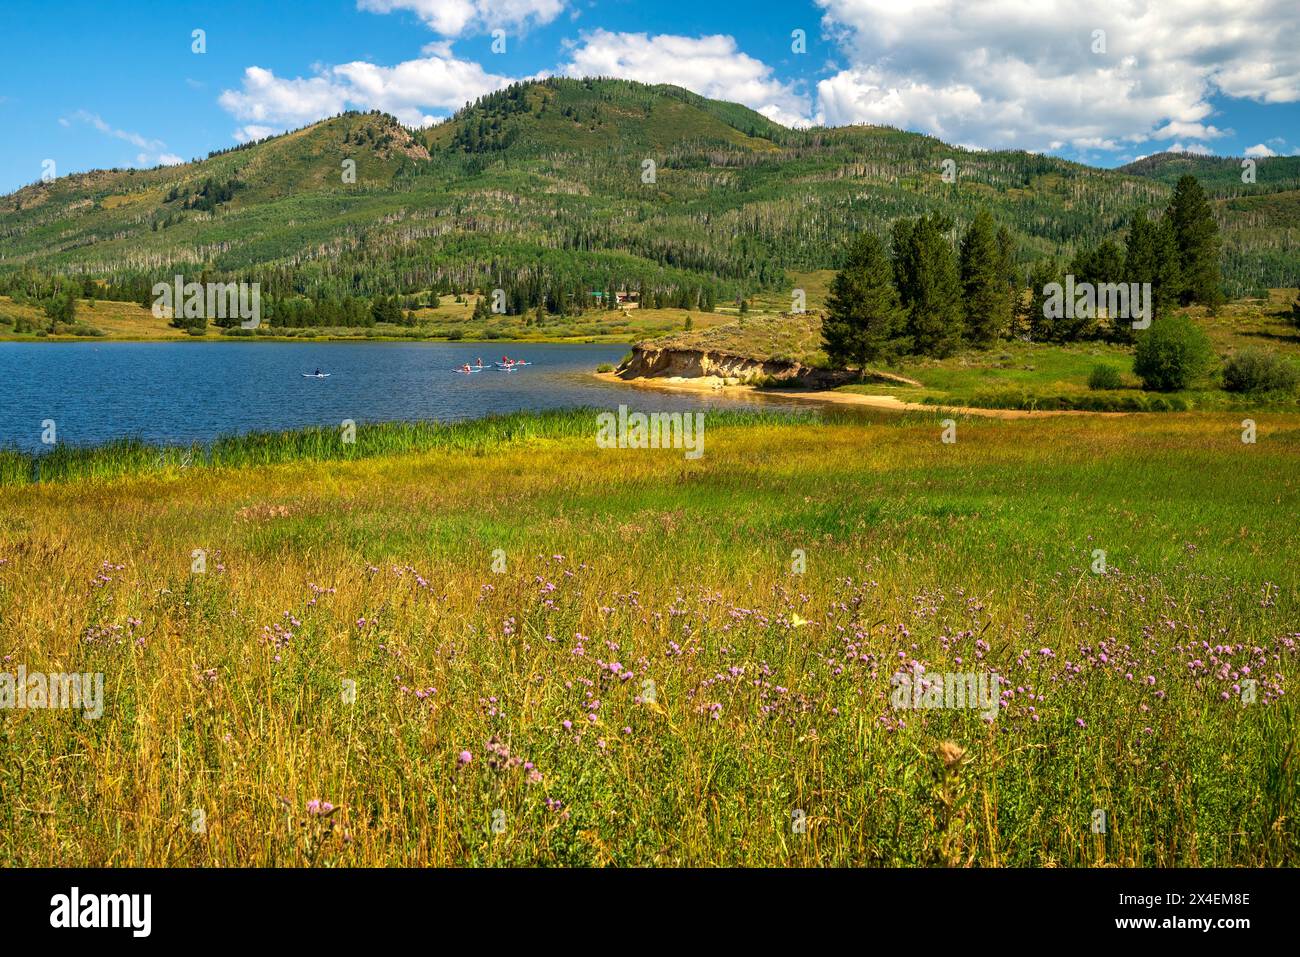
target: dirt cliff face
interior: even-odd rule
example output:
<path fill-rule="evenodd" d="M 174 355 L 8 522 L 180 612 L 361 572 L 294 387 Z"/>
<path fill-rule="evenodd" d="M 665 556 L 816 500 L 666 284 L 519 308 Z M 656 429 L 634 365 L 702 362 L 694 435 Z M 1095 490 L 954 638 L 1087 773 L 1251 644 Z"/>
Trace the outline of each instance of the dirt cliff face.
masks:
<path fill-rule="evenodd" d="M 794 380 L 805 376 L 812 370 L 798 363 L 755 359 L 706 350 L 660 349 L 649 345 L 636 345 L 631 357 L 615 371 L 620 378 L 682 377 L 687 378 L 715 377 L 746 382 L 761 377 L 779 380 Z"/>
<path fill-rule="evenodd" d="M 792 386 L 830 388 L 852 381 L 874 381 L 889 384 L 921 387 L 921 383 L 903 376 L 870 369 L 861 379 L 857 372 L 814 368 L 795 361 L 762 360 L 709 350 L 657 348 L 651 343 L 634 345 L 631 357 L 614 371 L 622 379 L 681 377 L 685 379 L 714 378 L 730 384 L 745 384 L 760 379 L 768 383 L 787 383 Z"/>

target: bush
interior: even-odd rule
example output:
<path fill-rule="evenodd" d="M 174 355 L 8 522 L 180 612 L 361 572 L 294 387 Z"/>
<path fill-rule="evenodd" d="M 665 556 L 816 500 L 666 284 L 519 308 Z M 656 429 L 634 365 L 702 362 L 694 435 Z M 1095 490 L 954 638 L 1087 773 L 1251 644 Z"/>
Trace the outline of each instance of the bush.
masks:
<path fill-rule="evenodd" d="M 614 366 L 610 363 L 601 363 L 597 368 L 597 373 L 609 373 L 614 371 Z"/>
<path fill-rule="evenodd" d="M 1133 371 L 1141 379 L 1144 390 L 1166 392 L 1183 390 L 1208 369 L 1212 356 L 1210 343 L 1206 334 L 1183 313 L 1155 319 L 1148 330 L 1139 337 L 1135 351 Z"/>
<path fill-rule="evenodd" d="M 1223 386 L 1228 392 L 1245 393 L 1270 392 L 1276 391 L 1294 393 L 1300 375 L 1293 364 L 1269 351 L 1252 347 L 1239 352 L 1228 359 L 1223 370 Z"/>
<path fill-rule="evenodd" d="M 1122 382 L 1119 370 L 1106 364 L 1098 364 L 1091 370 L 1088 380 L 1088 388 L 1095 390 L 1112 390 L 1121 388 Z"/>

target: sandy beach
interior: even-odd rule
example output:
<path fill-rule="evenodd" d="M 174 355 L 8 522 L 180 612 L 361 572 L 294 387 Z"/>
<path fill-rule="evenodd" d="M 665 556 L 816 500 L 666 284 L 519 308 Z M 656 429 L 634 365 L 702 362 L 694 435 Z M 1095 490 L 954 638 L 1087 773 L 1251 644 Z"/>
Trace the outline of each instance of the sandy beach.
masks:
<path fill-rule="evenodd" d="M 875 395 L 827 390 L 802 390 L 758 389 L 749 385 L 726 385 L 722 379 L 713 376 L 692 378 L 678 377 L 622 379 L 612 372 L 598 372 L 594 375 L 601 380 L 630 386 L 668 391 L 716 393 L 726 395 L 750 394 L 758 396 L 812 403 L 875 408 L 901 412 L 916 411 L 957 414 L 1002 419 L 1021 419 L 1063 416 L 1124 416 L 1126 412 L 1098 412 L 1082 410 L 1019 410 L 936 405 L 903 401 L 892 395 Z"/>

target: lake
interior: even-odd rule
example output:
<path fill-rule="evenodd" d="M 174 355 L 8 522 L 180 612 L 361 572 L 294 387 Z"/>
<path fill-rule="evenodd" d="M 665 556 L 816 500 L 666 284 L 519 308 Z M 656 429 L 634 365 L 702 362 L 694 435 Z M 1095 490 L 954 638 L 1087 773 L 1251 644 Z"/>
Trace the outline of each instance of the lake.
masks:
<path fill-rule="evenodd" d="M 772 403 L 768 399 L 652 391 L 599 381 L 590 374 L 602 363 L 617 363 L 629 348 L 622 344 L 525 344 L 497 342 L 467 343 L 333 342 L 0 342 L 0 446 L 39 452 L 43 420 L 54 420 L 59 443 L 94 445 L 129 436 L 156 443 L 208 442 L 220 435 L 338 424 L 343 421 L 458 420 L 505 412 L 583 406 L 614 410 L 620 404 L 644 411 L 674 411 Z M 515 372 L 500 372 L 489 365 L 504 354 L 533 363 Z M 452 368 L 481 357 L 490 368 L 469 375 L 457 374 Z M 318 369 L 331 375 L 323 380 L 302 377 Z"/>

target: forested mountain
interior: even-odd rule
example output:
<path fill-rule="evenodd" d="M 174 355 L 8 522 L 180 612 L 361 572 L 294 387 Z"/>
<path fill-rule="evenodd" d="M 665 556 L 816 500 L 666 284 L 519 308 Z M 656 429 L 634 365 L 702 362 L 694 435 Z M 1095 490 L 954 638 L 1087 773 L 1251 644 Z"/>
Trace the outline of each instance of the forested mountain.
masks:
<path fill-rule="evenodd" d="M 506 288 L 511 312 L 543 305 L 560 311 L 590 303 L 591 290 L 640 289 L 644 300 L 670 305 L 733 297 L 786 284 L 786 270 L 840 267 L 853 234 L 867 230 L 888 241 L 893 220 L 939 212 L 958 236 L 982 209 L 1011 234 L 1013 263 L 1026 278 L 1033 263 L 1049 257 L 1067 260 L 1078 250 L 1109 238 L 1121 245 L 1135 211 L 1162 212 L 1185 163 L 1206 184 L 1223 234 L 1224 280 L 1229 296 L 1295 282 L 1300 253 L 1300 159 L 1259 159 L 1255 185 L 1242 184 L 1238 160 L 1205 161 L 1166 153 L 1114 172 L 1024 152 L 968 152 L 922 135 L 875 126 L 791 131 L 739 105 L 708 100 L 675 87 L 608 80 L 550 79 L 517 85 L 483 98 L 436 127 L 410 131 L 382 113 L 347 113 L 294 132 L 169 168 L 90 172 L 32 185 L 0 199 L 0 290 L 41 274 L 99 278 L 134 296 L 175 273 L 262 282 L 265 295 L 330 300 L 420 292 Z"/>
<path fill-rule="evenodd" d="M 1300 283 L 1300 256 L 1297 252 L 1297 240 L 1300 236 L 1300 156 L 1256 159 L 1252 170 L 1244 169 L 1241 157 L 1202 157 L 1181 153 L 1158 153 L 1121 168 L 1116 172 L 1147 177 L 1172 187 L 1182 175 L 1194 175 L 1215 203 L 1216 215 L 1224 234 L 1223 268 L 1230 296 L 1257 290 L 1261 286 L 1294 286 Z"/>

